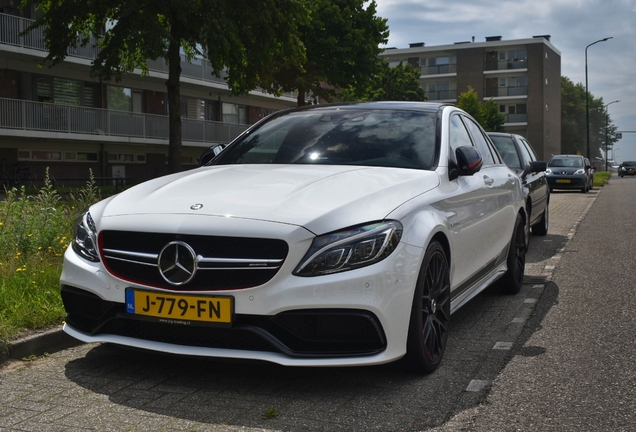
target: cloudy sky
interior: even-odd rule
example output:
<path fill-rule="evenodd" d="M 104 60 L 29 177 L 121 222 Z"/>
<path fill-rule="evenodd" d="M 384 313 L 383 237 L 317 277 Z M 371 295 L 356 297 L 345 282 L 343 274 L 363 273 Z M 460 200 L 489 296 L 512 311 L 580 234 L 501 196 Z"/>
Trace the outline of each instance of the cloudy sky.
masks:
<path fill-rule="evenodd" d="M 462 41 L 470 41 L 474 35 L 476 42 L 484 42 L 486 36 L 501 36 L 505 40 L 530 38 L 536 35 L 551 35 L 551 44 L 561 52 L 562 75 L 569 77 L 573 82 L 585 84 L 585 47 L 597 40 L 609 37 L 614 38 L 588 47 L 588 79 L 589 91 L 596 97 L 602 97 L 605 103 L 617 100 L 622 101 L 608 106 L 611 119 L 620 131 L 636 131 L 636 0 L 394 0 L 376 0 L 378 8 L 377 15 L 388 19 L 390 35 L 387 47 L 406 48 L 413 42 L 425 42 L 427 46 L 444 45 Z M 636 160 L 636 133 L 626 133 L 616 146 L 616 160 Z"/>

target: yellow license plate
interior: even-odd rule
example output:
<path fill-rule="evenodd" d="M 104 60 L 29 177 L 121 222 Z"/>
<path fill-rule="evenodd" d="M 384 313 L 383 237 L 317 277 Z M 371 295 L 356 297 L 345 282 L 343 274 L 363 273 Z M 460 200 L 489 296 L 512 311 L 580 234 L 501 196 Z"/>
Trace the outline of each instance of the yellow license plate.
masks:
<path fill-rule="evenodd" d="M 569 183 L 571 182 L 570 179 L 557 179 L 556 182 L 559 183 Z"/>
<path fill-rule="evenodd" d="M 132 314 L 158 318 L 162 321 L 169 322 L 173 320 L 231 324 L 233 315 L 233 297 L 223 297 L 190 295 L 172 294 L 160 292 L 126 289 L 126 311 Z"/>

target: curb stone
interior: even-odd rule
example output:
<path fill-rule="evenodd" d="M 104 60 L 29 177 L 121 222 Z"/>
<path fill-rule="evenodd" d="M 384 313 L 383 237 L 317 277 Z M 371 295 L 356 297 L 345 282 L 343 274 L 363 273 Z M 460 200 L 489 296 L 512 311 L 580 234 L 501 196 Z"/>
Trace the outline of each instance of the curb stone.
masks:
<path fill-rule="evenodd" d="M 21 339 L 15 341 L 3 342 L 3 346 L 0 347 L 0 365 L 11 360 L 20 360 L 32 356 L 39 356 L 48 353 L 52 353 L 83 344 L 84 343 L 68 335 L 60 327 L 49 330 L 41 331 Z"/>

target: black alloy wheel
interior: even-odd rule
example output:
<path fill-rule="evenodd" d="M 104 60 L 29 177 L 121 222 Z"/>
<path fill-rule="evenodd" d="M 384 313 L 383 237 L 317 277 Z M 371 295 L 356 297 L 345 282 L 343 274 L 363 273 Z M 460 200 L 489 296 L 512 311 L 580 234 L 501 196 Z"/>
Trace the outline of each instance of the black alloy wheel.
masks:
<path fill-rule="evenodd" d="M 518 214 L 515 224 L 507 258 L 507 270 L 501 280 L 502 291 L 507 294 L 515 294 L 519 292 L 523 284 L 523 280 L 525 271 L 525 263 L 527 248 L 525 240 L 525 235 L 524 224 L 522 216 Z"/>
<path fill-rule="evenodd" d="M 407 353 L 404 359 L 407 368 L 419 373 L 430 373 L 436 370 L 442 359 L 448 339 L 448 328 L 450 316 L 450 279 L 448 262 L 443 248 L 437 241 L 433 241 L 427 248 L 418 279 L 412 307 L 407 344 Z"/>

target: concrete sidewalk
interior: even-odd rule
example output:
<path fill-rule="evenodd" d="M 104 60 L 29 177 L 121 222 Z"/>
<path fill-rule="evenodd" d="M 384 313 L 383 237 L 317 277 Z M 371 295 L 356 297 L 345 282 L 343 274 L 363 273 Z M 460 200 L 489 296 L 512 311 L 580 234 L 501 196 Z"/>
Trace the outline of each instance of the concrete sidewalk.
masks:
<path fill-rule="evenodd" d="M 636 239 L 634 217 L 636 210 L 636 189 L 631 179 L 613 179 L 578 225 L 577 231 L 558 258 L 559 264 L 546 288 L 534 314 L 518 339 L 510 362 L 497 377 L 485 402 L 476 407 L 462 412 L 435 431 L 632 431 L 636 430 L 636 345 L 633 338 L 636 333 L 635 291 L 636 269 L 633 250 Z"/>

